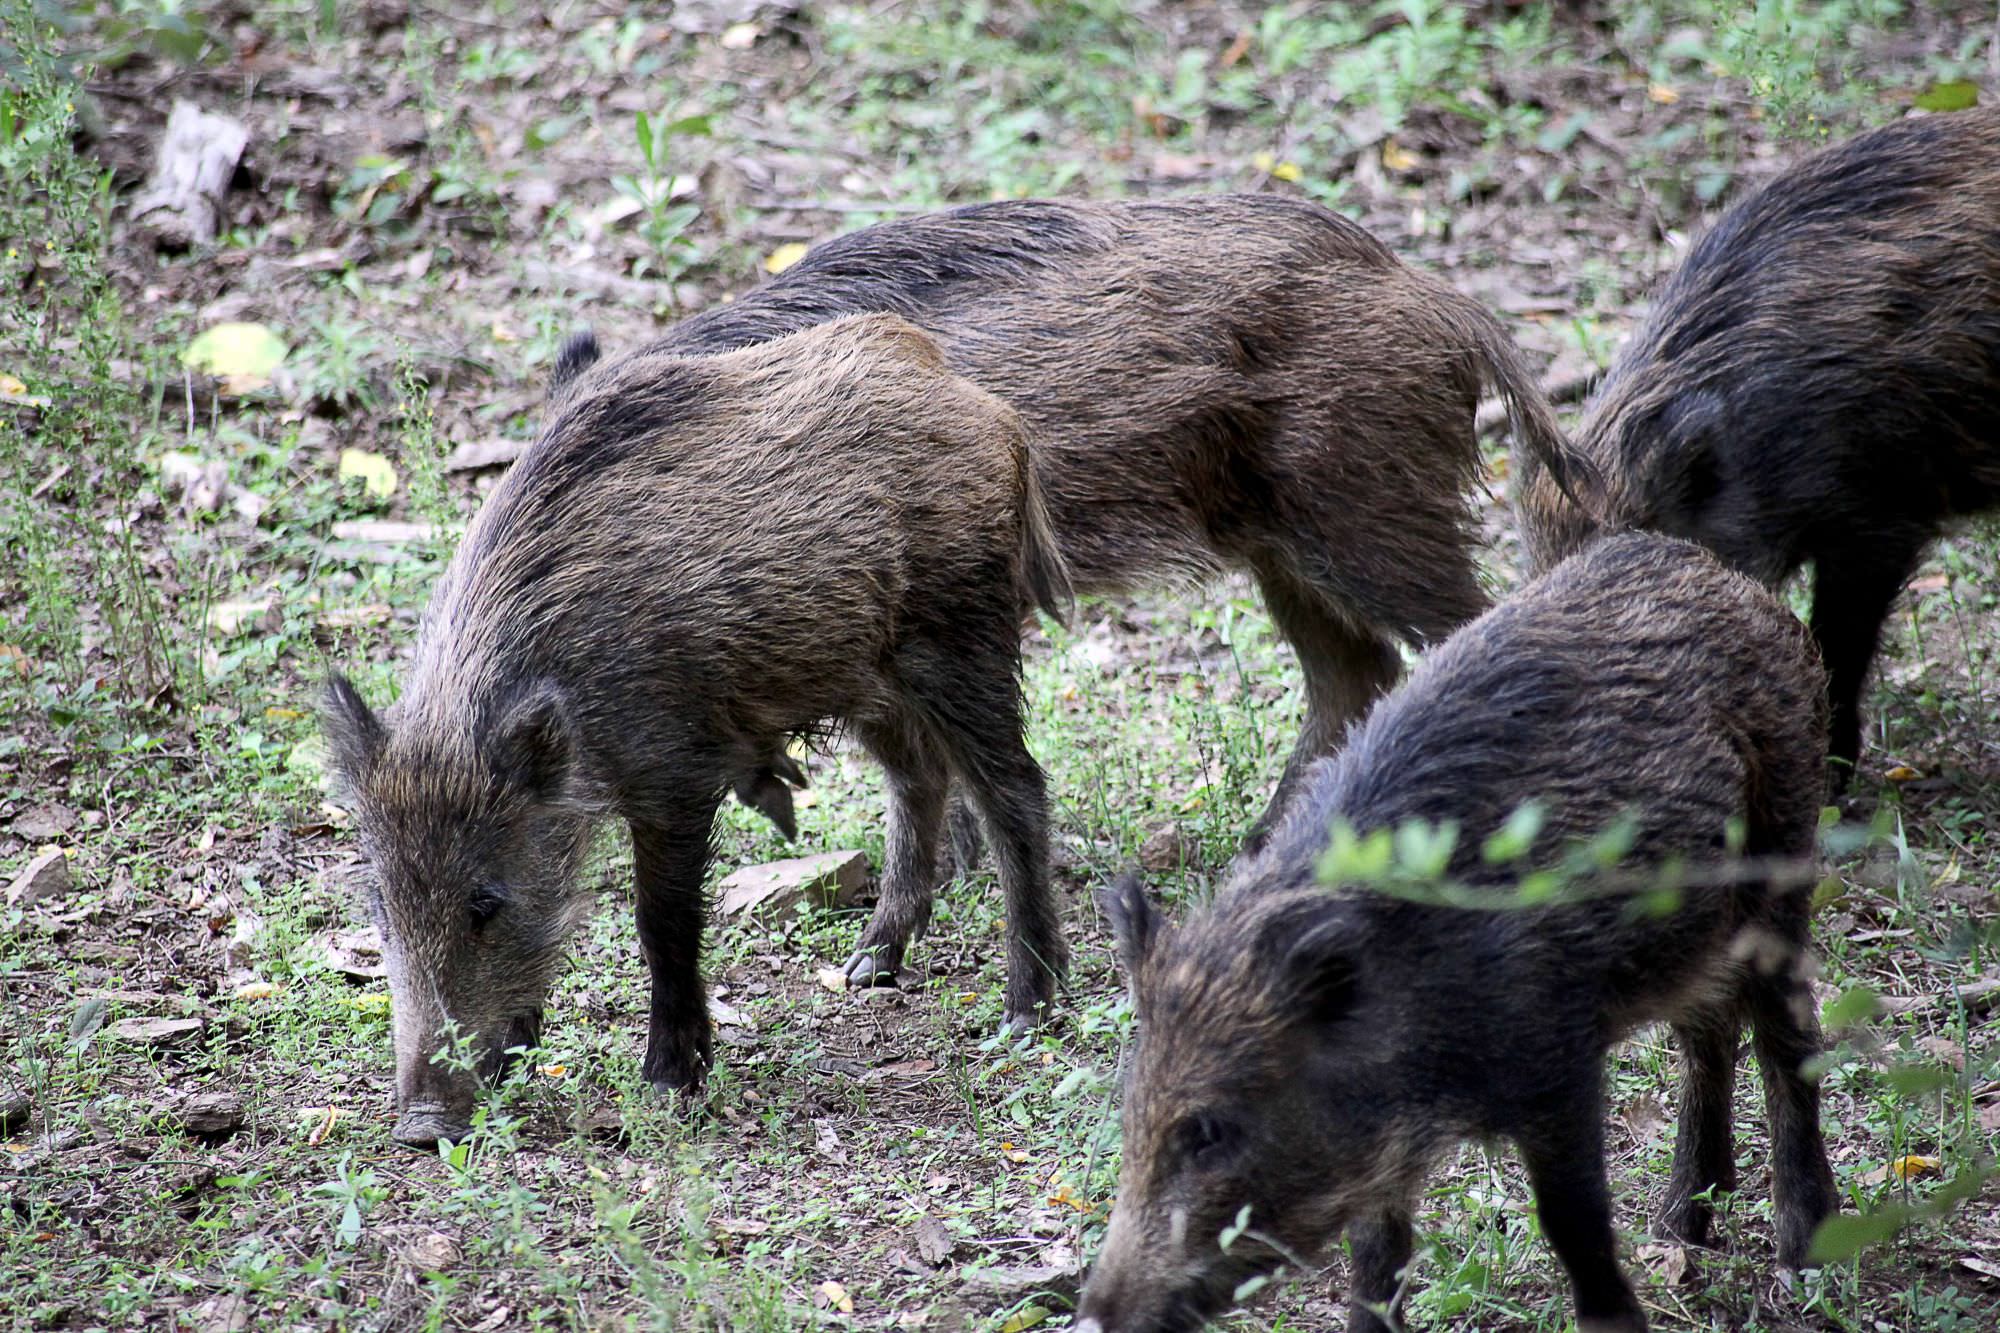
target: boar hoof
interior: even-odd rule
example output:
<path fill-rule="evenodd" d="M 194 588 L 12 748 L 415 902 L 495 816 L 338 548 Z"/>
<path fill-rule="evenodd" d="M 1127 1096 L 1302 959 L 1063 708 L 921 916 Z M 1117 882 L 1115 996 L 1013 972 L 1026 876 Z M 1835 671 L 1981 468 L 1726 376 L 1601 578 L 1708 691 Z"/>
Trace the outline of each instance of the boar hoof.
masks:
<path fill-rule="evenodd" d="M 433 1148 L 441 1139 L 462 1140 L 471 1128 L 467 1122 L 451 1115 L 441 1104 L 413 1104 L 403 1111 L 391 1133 L 395 1142 L 421 1149 Z"/>
<path fill-rule="evenodd" d="M 1028 1035 L 1041 1027 L 1048 1017 L 1046 1004 L 1037 1004 L 1034 1008 L 1027 1010 L 1009 1009 L 1005 1014 L 998 1034 L 1004 1039 L 1012 1039 Z"/>
<path fill-rule="evenodd" d="M 875 986 L 896 986 L 898 970 L 895 963 L 881 956 L 887 951 L 862 949 L 853 954 L 842 969 L 851 988 L 861 988 Z"/>

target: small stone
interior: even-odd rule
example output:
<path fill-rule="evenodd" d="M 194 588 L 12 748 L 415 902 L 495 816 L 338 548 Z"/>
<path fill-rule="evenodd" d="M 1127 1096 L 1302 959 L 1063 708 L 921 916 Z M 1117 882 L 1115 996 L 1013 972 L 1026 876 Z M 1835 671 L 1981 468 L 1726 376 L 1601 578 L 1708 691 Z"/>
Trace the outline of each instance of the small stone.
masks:
<path fill-rule="evenodd" d="M 188 1133 L 202 1137 L 226 1135 L 241 1127 L 245 1118 L 241 1097 L 225 1090 L 195 1094 L 182 1104 L 179 1114 L 182 1126 Z"/>
<path fill-rule="evenodd" d="M 1188 862 L 1188 849 L 1186 841 L 1178 828 L 1170 824 L 1161 826 L 1151 831 L 1142 843 L 1139 854 L 1140 865 L 1148 871 L 1161 872 L 1182 869 Z"/>
<path fill-rule="evenodd" d="M 200 1033 L 205 1027 L 204 1021 L 198 1018 L 176 1019 L 126 1018 L 105 1028 L 106 1036 L 116 1041 L 155 1047 L 169 1046 L 186 1040 Z"/>
<path fill-rule="evenodd" d="M 34 843 L 47 842 L 68 834 L 78 822 L 78 815 L 67 807 L 57 803 L 51 803 L 30 808 L 12 820 L 10 829 L 17 836 Z"/>
<path fill-rule="evenodd" d="M 723 880 L 718 903 L 723 916 L 784 914 L 792 910 L 797 903 L 808 899 L 825 908 L 849 906 L 869 878 L 869 866 L 865 854 L 857 851 L 836 851 L 740 868 Z"/>
<path fill-rule="evenodd" d="M 67 854 L 59 847 L 48 847 L 39 852 L 14 879 L 8 889 L 7 898 L 9 906 L 26 906 L 67 892 L 72 884 Z"/>

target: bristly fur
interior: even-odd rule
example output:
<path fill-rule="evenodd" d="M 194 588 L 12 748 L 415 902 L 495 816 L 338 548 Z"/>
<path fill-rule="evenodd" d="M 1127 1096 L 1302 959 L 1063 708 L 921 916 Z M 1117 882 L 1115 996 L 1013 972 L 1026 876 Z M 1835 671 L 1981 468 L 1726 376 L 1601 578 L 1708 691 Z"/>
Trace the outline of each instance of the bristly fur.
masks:
<path fill-rule="evenodd" d="M 1469 502 L 1479 463 L 1473 416 L 1483 384 L 1505 397 L 1528 449 L 1546 466 L 1559 467 L 1568 447 L 1539 388 L 1500 322 L 1484 307 L 1409 266 L 1354 223 L 1305 200 L 1231 195 L 1144 202 L 1005 201 L 884 223 L 821 244 L 768 285 L 674 325 L 652 347 L 686 354 L 741 348 L 851 312 L 896 312 L 935 334 L 952 368 L 1015 406 L 1029 428 L 1036 473 L 1066 565 L 1080 592 L 1113 593 L 1240 568 L 1253 574 L 1307 674 L 1308 720 L 1261 829 L 1268 826 L 1308 761 L 1325 753 L 1401 669 L 1396 644 L 1435 642 L 1485 608 L 1473 554 L 1481 537 Z"/>
<path fill-rule="evenodd" d="M 1021 740 L 1018 625 L 1032 604 L 1059 614 L 1069 588 L 1036 492 L 1019 417 L 1000 400 L 948 372 L 930 336 L 894 316 L 857 316 L 735 353 L 689 358 L 654 351 L 600 363 L 555 394 L 543 432 L 482 508 L 433 596 L 392 728 L 340 683 L 328 695 L 327 730 L 359 796 L 360 822 L 382 875 L 405 1131 L 416 1142 L 462 1126 L 472 1082 L 431 1061 L 447 1018 L 488 1046 L 539 1006 L 568 929 L 589 905 L 575 873 L 590 826 L 605 815 L 624 817 L 634 834 L 639 937 L 654 979 L 647 1077 L 662 1088 L 692 1088 L 709 1062 L 709 1028 L 698 965 L 709 837 L 721 794 L 797 769 L 782 757 L 787 738 L 845 725 L 889 768 L 892 811 L 882 908 L 862 943 L 888 970 L 927 917 L 947 772 L 962 772 L 1000 847 L 1010 926 L 1009 1014 L 1024 1019 L 1049 998 L 1067 955 L 1047 892 L 1042 777 Z"/>
<path fill-rule="evenodd" d="M 1662 1226 L 1681 1240 L 1702 1243 L 1708 1223 L 1707 1191 L 1735 1183 L 1728 1114 L 1739 1026 L 1751 1022 L 1770 1090 L 1780 1261 L 1798 1265 L 1815 1224 L 1837 1205 L 1818 1130 L 1816 1090 L 1801 1068 L 1818 1046 L 1803 958 L 1824 749 L 1821 675 L 1802 627 L 1765 591 L 1688 542 L 1629 534 L 1603 539 L 1446 641 L 1313 773 L 1266 850 L 1241 866 L 1212 906 L 1171 930 L 1130 887 L 1103 898 L 1135 988 L 1141 1029 L 1123 1112 L 1125 1159 L 1110 1231 L 1081 1303 L 1102 1333 L 1199 1326 L 1158 1314 L 1161 1306 L 1217 1314 L 1245 1276 L 1291 1252 L 1309 1256 L 1350 1227 L 1358 1302 L 1387 1302 L 1410 1255 L 1410 1215 L 1428 1164 L 1460 1137 L 1511 1138 L 1527 1161 L 1545 1229 L 1569 1272 L 1585 1326 L 1637 1332 L 1645 1322 L 1617 1266 L 1602 1156 L 1602 1064 L 1607 1047 L 1640 1023 L 1672 1022 L 1689 1057 L 1679 1150 Z M 1488 864 L 1482 846 L 1530 798 L 1547 814 L 1531 863 L 1543 865 L 1627 815 L 1636 819 L 1628 871 L 1679 864 L 1684 886 L 1674 910 L 1656 913 L 1628 894 L 1531 909 L 1473 911 L 1317 884 L 1317 868 L 1336 820 L 1365 832 L 1421 819 L 1459 829 L 1449 875 L 1470 886 L 1511 886 L 1522 868 Z M 1213 1240 L 1245 1204 L 1270 1247 L 1222 1255 Z M 1753 863 L 1726 868 L 1733 825 Z M 1351 1329 L 1379 1333 L 1382 1325 L 1358 1303 Z"/>
<path fill-rule="evenodd" d="M 1831 749 L 1841 781 L 1859 753 L 1860 698 L 1886 612 L 1924 549 L 1949 520 L 2000 505 L 2000 106 L 1901 121 L 1810 156 L 1725 213 L 1672 274 L 1586 409 L 1576 444 L 1604 479 L 1594 507 L 1616 526 L 1648 528 L 1697 540 L 1745 572 L 1774 586 L 1807 563 L 1814 565 L 1813 627 L 1828 669 L 1833 714 Z M 1523 533 L 1538 567 L 1548 567 L 1586 540 L 1598 524 L 1562 498 L 1533 457 L 1516 459 L 1516 501 Z"/>

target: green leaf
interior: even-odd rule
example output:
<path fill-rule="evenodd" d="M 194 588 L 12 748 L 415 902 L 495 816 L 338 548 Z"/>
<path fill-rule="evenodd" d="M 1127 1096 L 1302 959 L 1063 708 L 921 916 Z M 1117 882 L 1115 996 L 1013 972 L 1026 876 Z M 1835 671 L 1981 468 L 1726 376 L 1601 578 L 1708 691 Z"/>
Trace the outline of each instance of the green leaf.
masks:
<path fill-rule="evenodd" d="M 181 360 L 187 367 L 217 376 L 268 376 L 285 360 L 290 348 L 265 325 L 248 322 L 225 322 L 213 326 L 196 337 L 182 353 Z"/>
<path fill-rule="evenodd" d="M 1953 1074 L 1943 1068 L 1916 1064 L 1892 1066 L 1882 1071 L 1883 1081 L 1900 1096 L 1906 1099 L 1920 1098 L 1954 1082 Z"/>
<path fill-rule="evenodd" d="M 1482 856 L 1488 864 L 1500 864 L 1518 860 L 1527 854 L 1544 824 L 1546 812 L 1539 802 L 1530 800 L 1517 807 L 1501 828 L 1487 838 L 1482 848 Z"/>
<path fill-rule="evenodd" d="M 1970 81 L 1947 81 L 1935 84 L 1914 99 L 1914 104 L 1917 108 L 1933 112 L 1948 112 L 1964 110 L 1975 106 L 1978 101 L 1978 86 Z"/>
<path fill-rule="evenodd" d="M 1049 1318 L 1051 1312 L 1042 1306 L 1031 1304 L 1021 1308 L 1010 1316 L 1000 1325 L 998 1333 L 1021 1333 L 1025 1330 L 1039 1326 Z"/>
<path fill-rule="evenodd" d="M 1889 1240 L 1904 1226 L 1908 1219 L 1908 1209 L 1899 1204 L 1861 1215 L 1836 1215 L 1823 1221 L 1813 1235 L 1808 1252 L 1808 1263 L 1814 1266 L 1841 1262 L 1852 1257 L 1862 1249 Z"/>
<path fill-rule="evenodd" d="M 649 116 L 643 110 L 635 114 L 635 132 L 643 160 L 650 166 L 654 164 L 654 135 Z"/>
<path fill-rule="evenodd" d="M 706 136 L 712 133 L 712 115 L 708 113 L 701 113 L 680 118 L 668 124 L 663 131 L 663 137 L 686 136 Z"/>
<path fill-rule="evenodd" d="M 1219 1248 L 1226 1253 L 1236 1241 L 1248 1230 L 1251 1213 L 1251 1206 L 1245 1203 L 1238 1211 L 1232 1224 L 1225 1227 L 1218 1237 Z"/>
<path fill-rule="evenodd" d="M 1850 988 L 1826 1006 L 1822 1014 L 1822 1026 L 1831 1029 L 1848 1027 L 1869 1019 L 1879 1012 L 1880 1006 L 1875 992 L 1867 986 L 1856 986 Z"/>

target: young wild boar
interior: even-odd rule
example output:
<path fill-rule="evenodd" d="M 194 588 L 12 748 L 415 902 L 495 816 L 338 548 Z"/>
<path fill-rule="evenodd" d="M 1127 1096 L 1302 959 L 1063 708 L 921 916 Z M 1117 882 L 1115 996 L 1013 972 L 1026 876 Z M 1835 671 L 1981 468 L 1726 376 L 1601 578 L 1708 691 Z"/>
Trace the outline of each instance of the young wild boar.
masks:
<path fill-rule="evenodd" d="M 1599 508 L 1611 521 L 1697 539 L 1745 573 L 1774 585 L 1809 562 L 1814 568 L 1812 627 L 1828 672 L 1835 781 L 1844 783 L 1860 751 L 1860 700 L 1885 614 L 1926 547 L 1950 519 L 2000 505 L 2000 106 L 1900 122 L 1815 154 L 1728 211 L 1671 276 L 1586 410 L 1576 443 L 1607 486 Z M 1559 492 L 1530 456 L 1516 461 L 1520 521 L 1537 566 L 1545 568 L 1581 543 L 1593 526 Z"/>
<path fill-rule="evenodd" d="M 1068 592 L 1014 412 L 946 369 L 930 337 L 892 315 L 844 319 L 743 352 L 699 359 L 647 353 L 590 367 L 569 357 L 541 436 L 482 508 L 434 596 L 394 718 L 378 718 L 343 678 L 331 682 L 324 722 L 380 883 L 372 907 L 382 929 L 394 1003 L 400 1140 L 418 1145 L 464 1131 L 477 1078 L 436 1059 L 453 1025 L 489 1075 L 510 1046 L 533 1041 L 566 937 L 591 906 L 577 874 L 594 825 L 612 815 L 628 821 L 635 855 L 637 929 L 653 984 L 645 1076 L 663 1091 L 697 1086 L 711 1058 L 709 1020 L 698 966 L 713 818 L 724 791 L 754 783 L 794 734 L 846 725 L 887 769 L 891 806 L 882 905 L 863 945 L 923 928 L 949 773 L 965 784 L 997 848 L 1010 932 L 1006 1013 L 1021 1023 L 1049 998 L 1068 957 L 1048 895 L 1043 777 L 1022 742 L 1017 631 L 1027 606 L 1058 607 Z"/>
<path fill-rule="evenodd" d="M 1544 1231 L 1570 1276 L 1580 1325 L 1591 1333 L 1638 1333 L 1645 1319 L 1618 1266 L 1603 1152 L 1604 1052 L 1640 1023 L 1671 1022 L 1687 1059 L 1675 1163 L 1662 1224 L 1669 1234 L 1700 1244 L 1710 1221 L 1702 1193 L 1735 1184 L 1729 1103 L 1740 1022 L 1749 1020 L 1766 1086 L 1780 1262 L 1796 1267 L 1836 1197 L 1817 1126 L 1817 1088 L 1801 1068 L 1818 1043 L 1802 962 L 1810 896 L 1793 879 L 1811 868 L 1823 767 L 1821 677 L 1802 629 L 1765 591 L 1689 544 L 1647 534 L 1608 537 L 1449 639 L 1358 726 L 1340 755 L 1317 766 L 1264 852 L 1178 930 L 1161 924 L 1132 880 L 1104 899 L 1137 1000 L 1139 1031 L 1123 1108 L 1124 1160 L 1111 1226 L 1082 1297 L 1079 1331 L 1153 1333 L 1200 1328 L 1248 1277 L 1318 1251 L 1346 1228 L 1353 1248 L 1354 1330 L 1378 1331 L 1412 1249 L 1412 1212 L 1429 1165 L 1463 1138 L 1509 1138 L 1524 1158 Z M 1422 820 L 1459 830 L 1449 872 L 1461 885 L 1505 891 L 1520 871 L 1485 861 L 1481 846 L 1529 798 L 1546 810 L 1536 863 L 1631 816 L 1637 827 L 1624 868 L 1649 885 L 1655 867 L 1678 862 L 1685 890 L 1666 912 L 1610 882 L 1533 909 L 1502 901 L 1492 911 L 1315 884 L 1315 869 L 1336 820 L 1365 832 Z M 1247 1205 L 1247 1229 L 1225 1249 L 1219 1240 Z M 1735 825 L 1749 860 L 1723 864 Z"/>
<path fill-rule="evenodd" d="M 1401 669 L 1396 644 L 1438 640 L 1485 608 L 1472 556 L 1478 531 L 1467 499 L 1478 464 L 1473 415 L 1483 384 L 1505 396 L 1527 449 L 1558 468 L 1566 442 L 1505 328 L 1484 308 L 1408 265 L 1355 224 L 1313 203 L 1271 196 L 1231 195 L 1142 202 L 1013 201 L 978 205 L 869 227 L 820 245 L 770 284 L 673 326 L 651 347 L 686 354 L 741 348 L 855 311 L 896 312 L 936 334 L 951 367 L 1020 411 L 1063 555 L 1079 592 L 1113 593 L 1240 568 L 1252 573 L 1306 677 L 1307 723 L 1252 841 L 1263 837 L 1306 764 L 1327 751 Z"/>

